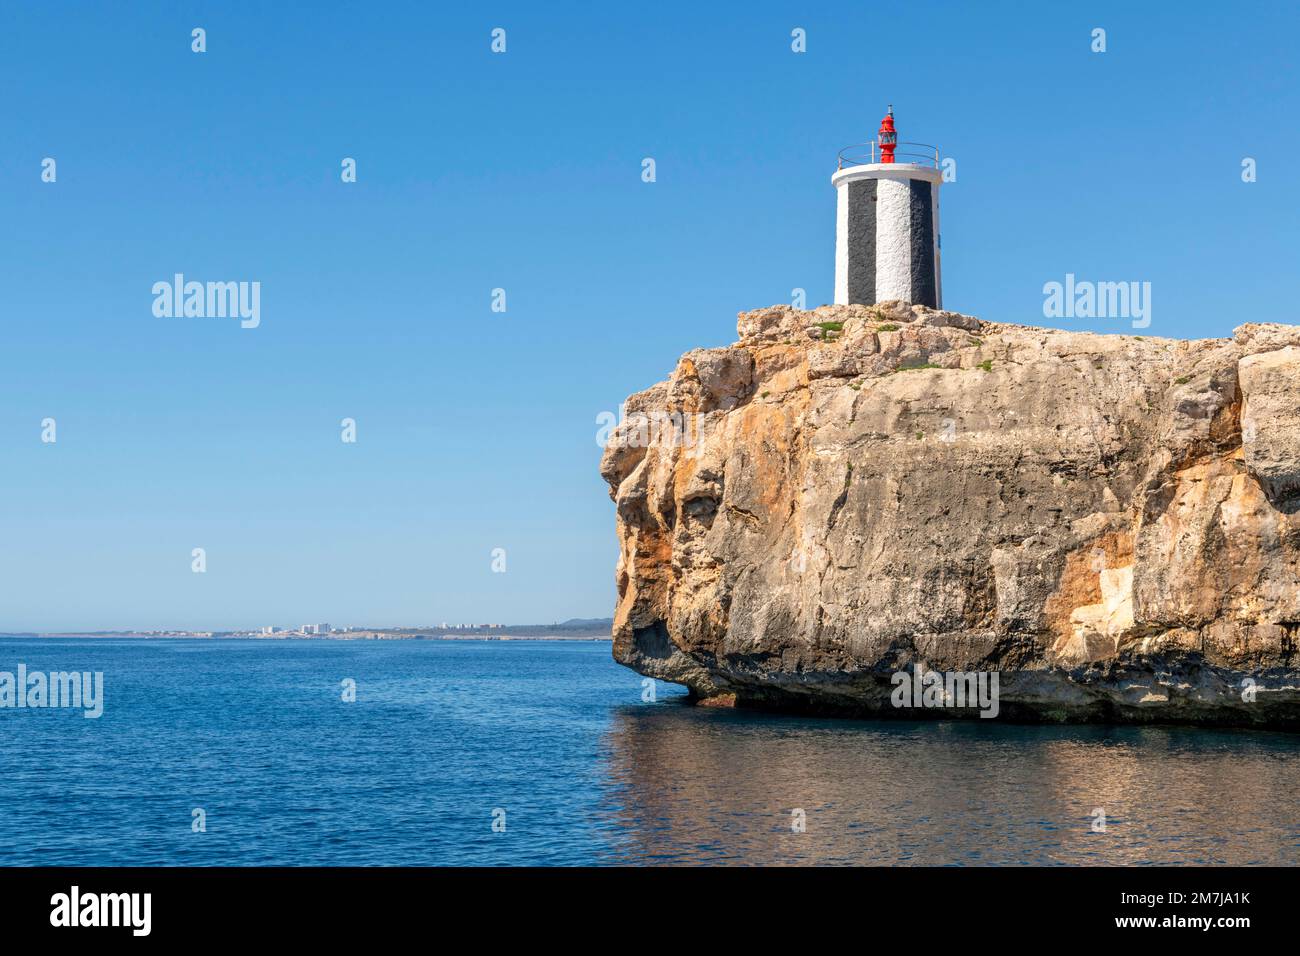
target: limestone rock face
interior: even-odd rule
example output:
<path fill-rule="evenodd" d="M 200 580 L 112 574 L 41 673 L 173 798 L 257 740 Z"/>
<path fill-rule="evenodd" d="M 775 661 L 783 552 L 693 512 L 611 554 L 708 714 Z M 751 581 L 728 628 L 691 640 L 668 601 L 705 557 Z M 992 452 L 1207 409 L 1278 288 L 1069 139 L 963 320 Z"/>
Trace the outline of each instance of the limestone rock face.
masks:
<path fill-rule="evenodd" d="M 1002 715 L 1030 719 L 1165 720 L 1300 727 L 1300 327 L 1243 325 L 1232 340 L 1189 341 L 1069 332 L 997 323 L 901 303 L 801 310 L 780 306 L 740 314 L 736 345 L 687 353 L 667 381 L 631 397 L 600 464 L 615 501 L 619 542 L 614 657 L 644 674 L 687 685 L 699 700 L 823 712 L 901 715 L 889 702 L 894 674 L 917 669 L 998 672 Z M 952 710 L 905 716 L 954 716 Z"/>

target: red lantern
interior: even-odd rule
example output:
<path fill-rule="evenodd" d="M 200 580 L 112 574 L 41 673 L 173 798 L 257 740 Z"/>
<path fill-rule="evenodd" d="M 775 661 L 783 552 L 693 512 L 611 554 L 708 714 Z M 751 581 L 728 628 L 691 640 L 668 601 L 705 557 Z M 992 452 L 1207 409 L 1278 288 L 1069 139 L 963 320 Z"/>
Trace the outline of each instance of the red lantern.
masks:
<path fill-rule="evenodd" d="M 878 138 L 881 154 L 881 163 L 895 163 L 894 154 L 897 140 L 893 117 L 892 104 L 888 107 L 888 113 L 882 121 L 878 134 Z"/>

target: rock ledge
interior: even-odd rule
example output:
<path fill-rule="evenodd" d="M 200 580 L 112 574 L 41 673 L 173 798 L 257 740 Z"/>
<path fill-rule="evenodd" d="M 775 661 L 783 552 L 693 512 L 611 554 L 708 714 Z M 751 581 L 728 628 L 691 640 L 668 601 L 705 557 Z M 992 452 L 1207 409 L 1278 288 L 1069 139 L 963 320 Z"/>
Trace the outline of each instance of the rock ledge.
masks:
<path fill-rule="evenodd" d="M 1300 728 L 1300 327 L 1252 323 L 1237 328 L 1233 339 L 1189 341 L 1072 332 L 998 323 L 902 303 L 797 310 L 783 305 L 740 314 L 736 345 L 686 353 L 668 380 L 630 397 L 600 465 L 615 501 L 620 552 L 613 648 L 616 659 L 646 675 L 687 685 L 695 698 L 728 705 L 885 716 L 954 716 L 953 710 L 901 711 L 890 705 L 891 675 L 920 665 L 942 671 L 998 671 L 1002 716 L 1014 719 L 1172 721 Z"/>

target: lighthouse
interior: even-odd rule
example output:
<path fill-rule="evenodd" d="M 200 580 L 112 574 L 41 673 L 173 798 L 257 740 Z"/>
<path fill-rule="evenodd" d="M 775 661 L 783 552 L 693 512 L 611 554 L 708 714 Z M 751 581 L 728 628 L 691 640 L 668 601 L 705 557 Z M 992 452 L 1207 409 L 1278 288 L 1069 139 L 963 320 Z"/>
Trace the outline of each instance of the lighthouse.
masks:
<path fill-rule="evenodd" d="M 942 177 L 937 146 L 898 141 L 891 104 L 879 128 L 877 140 L 840 151 L 837 171 L 831 179 L 837 193 L 837 217 L 834 303 L 839 304 L 868 304 L 896 299 L 937 308 L 942 307 L 939 228 L 939 189 Z"/>

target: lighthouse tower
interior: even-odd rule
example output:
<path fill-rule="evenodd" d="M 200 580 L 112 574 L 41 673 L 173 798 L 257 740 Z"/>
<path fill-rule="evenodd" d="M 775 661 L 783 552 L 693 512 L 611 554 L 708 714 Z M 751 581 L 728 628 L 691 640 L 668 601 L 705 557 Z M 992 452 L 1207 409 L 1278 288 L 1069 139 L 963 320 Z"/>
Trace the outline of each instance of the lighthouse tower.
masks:
<path fill-rule="evenodd" d="M 877 141 L 840 150 L 838 169 L 831 179 L 837 191 L 837 217 L 834 304 L 866 304 L 894 300 L 941 308 L 939 220 L 939 189 L 942 178 L 938 147 L 897 141 L 892 104 L 881 124 Z"/>

